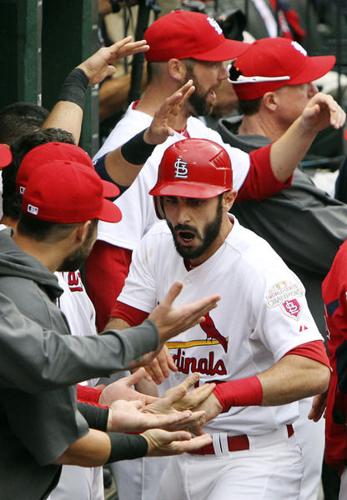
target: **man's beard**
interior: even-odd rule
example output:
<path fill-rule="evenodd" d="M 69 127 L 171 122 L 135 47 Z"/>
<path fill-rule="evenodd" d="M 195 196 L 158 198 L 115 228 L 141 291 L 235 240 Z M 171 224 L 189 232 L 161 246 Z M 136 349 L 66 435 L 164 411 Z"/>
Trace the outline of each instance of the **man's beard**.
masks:
<path fill-rule="evenodd" d="M 174 227 L 168 220 L 167 223 L 172 233 L 176 249 L 180 256 L 187 259 L 194 259 L 199 257 L 206 252 L 219 235 L 222 222 L 222 217 L 223 211 L 221 197 L 219 200 L 215 218 L 212 222 L 206 225 L 204 229 L 204 237 L 201 236 L 194 227 L 187 225 L 179 224 Z M 176 234 L 177 231 L 188 231 L 192 233 L 201 240 L 201 244 L 196 247 L 187 247 L 183 246 L 177 241 Z"/>
<path fill-rule="evenodd" d="M 189 98 L 189 102 L 191 109 L 192 114 L 195 116 L 207 116 L 211 114 L 213 109 L 213 105 L 207 101 L 207 97 L 209 93 L 209 91 L 202 93 L 199 85 L 194 78 L 193 69 L 189 67 L 187 68 L 186 81 L 187 83 L 190 79 L 193 80 L 193 84 L 195 88 L 195 90 Z"/>
<path fill-rule="evenodd" d="M 195 116 L 207 116 L 211 114 L 213 109 L 213 105 L 207 101 L 207 96 L 209 92 L 203 94 L 199 93 L 199 89 L 197 87 L 195 91 L 189 98 L 189 103 L 191 107 L 192 113 Z"/>
<path fill-rule="evenodd" d="M 58 272 L 71 272 L 79 270 L 85 262 L 90 253 L 94 243 L 95 237 L 96 225 L 93 220 L 88 230 L 88 234 L 83 244 L 75 251 L 71 254 L 67 256 L 59 267 Z"/>

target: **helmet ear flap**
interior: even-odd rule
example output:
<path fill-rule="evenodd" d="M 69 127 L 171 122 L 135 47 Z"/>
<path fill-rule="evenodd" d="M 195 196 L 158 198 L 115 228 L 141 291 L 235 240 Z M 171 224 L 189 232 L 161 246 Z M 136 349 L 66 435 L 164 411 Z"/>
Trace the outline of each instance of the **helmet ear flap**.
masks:
<path fill-rule="evenodd" d="M 161 220 L 165 219 L 165 214 L 162 205 L 162 198 L 159 196 L 154 196 L 153 198 L 155 210 L 157 217 Z"/>

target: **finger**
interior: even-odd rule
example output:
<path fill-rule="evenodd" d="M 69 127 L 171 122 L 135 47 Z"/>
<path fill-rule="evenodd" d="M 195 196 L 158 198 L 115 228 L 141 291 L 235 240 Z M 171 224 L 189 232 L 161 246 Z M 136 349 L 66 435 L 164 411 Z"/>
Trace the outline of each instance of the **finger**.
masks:
<path fill-rule="evenodd" d="M 188 411 L 183 411 L 185 412 L 181 412 L 166 414 L 152 414 L 148 413 L 148 415 L 151 415 L 150 420 L 154 421 L 153 422 L 152 428 L 162 428 L 181 425 L 181 429 L 184 427 L 191 417 L 192 412 Z"/>
<path fill-rule="evenodd" d="M 208 434 L 203 434 L 205 435 L 198 436 L 184 442 L 179 443 L 175 443 L 175 447 L 178 453 L 190 452 L 195 451 L 199 449 L 204 446 L 208 445 L 212 443 L 212 437 Z"/>
<path fill-rule="evenodd" d="M 186 396 L 190 403 L 189 408 L 193 408 L 199 405 L 207 399 L 213 391 L 215 387 L 215 384 L 205 384 L 191 392 Z"/>
<path fill-rule="evenodd" d="M 149 50 L 149 45 L 145 44 L 146 45 L 142 45 L 134 47 L 124 47 L 120 52 L 119 57 L 123 57 L 131 55 L 136 55 L 134 54 L 146 52 Z"/>
<path fill-rule="evenodd" d="M 126 385 L 130 387 L 137 384 L 141 381 L 146 377 L 146 370 L 142 367 L 141 367 L 133 373 L 125 378 L 126 382 Z"/>
<path fill-rule="evenodd" d="M 176 372 L 178 371 L 178 369 L 171 355 L 167 349 L 166 354 L 166 358 L 168 367 L 171 371 Z"/>
<path fill-rule="evenodd" d="M 178 281 L 174 283 L 171 286 L 162 303 L 164 305 L 167 307 L 171 307 L 174 301 L 178 296 L 181 292 L 183 288 L 183 283 Z"/>
<path fill-rule="evenodd" d="M 103 78 L 102 79 L 113 76 L 117 71 L 115 67 L 113 66 L 108 66 L 105 72 L 105 74 Z"/>
<path fill-rule="evenodd" d="M 165 437 L 170 441 L 168 442 L 177 441 L 183 441 L 190 440 L 192 439 L 192 435 L 189 432 L 185 431 L 173 431 L 168 433 L 169 435 Z"/>
<path fill-rule="evenodd" d="M 183 96 L 181 100 L 180 105 L 183 106 L 189 98 L 195 91 L 195 87 L 192 83 L 183 93 Z M 189 81 L 192 82 L 192 80 Z"/>
<path fill-rule="evenodd" d="M 181 399 L 186 395 L 187 391 L 183 384 L 181 384 L 177 386 L 172 388 L 165 392 L 163 399 L 165 403 L 166 404 L 170 407 L 174 405 L 174 403 L 175 403 Z"/>
<path fill-rule="evenodd" d="M 200 374 L 198 372 L 194 372 L 196 373 L 193 373 L 187 377 L 185 379 L 182 383 L 181 385 L 188 391 L 190 389 L 194 387 L 194 385 L 198 383 L 200 378 Z"/>
<path fill-rule="evenodd" d="M 165 377 L 163 373 L 157 360 L 156 358 L 155 360 L 153 360 L 150 366 L 150 369 L 147 369 L 148 373 L 150 374 L 154 382 L 158 385 L 162 383 L 165 379 Z"/>
<path fill-rule="evenodd" d="M 169 366 L 168 362 L 171 357 L 169 353 L 167 352 L 167 348 L 164 346 L 163 348 L 157 356 L 156 360 L 157 360 L 159 366 L 162 372 L 166 379 L 169 376 L 170 372 Z M 177 371 L 177 369 L 174 370 Z"/>
<path fill-rule="evenodd" d="M 187 316 L 187 321 L 191 321 L 192 324 L 197 322 L 201 320 L 201 318 L 205 316 L 208 312 L 217 307 L 217 304 L 221 297 L 219 295 L 214 295 L 200 300 L 193 303 L 187 306 L 182 306 L 182 316 Z"/>
<path fill-rule="evenodd" d="M 147 52 L 145 51 L 149 50 L 149 46 L 144 39 L 141 41 L 135 42 L 124 45 L 122 48 L 118 49 L 118 58 L 138 53 L 143 52 Z"/>

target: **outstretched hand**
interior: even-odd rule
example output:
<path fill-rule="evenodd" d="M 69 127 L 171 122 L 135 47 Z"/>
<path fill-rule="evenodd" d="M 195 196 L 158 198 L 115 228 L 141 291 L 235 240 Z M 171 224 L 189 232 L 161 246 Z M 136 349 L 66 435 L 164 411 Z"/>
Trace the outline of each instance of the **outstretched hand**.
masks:
<path fill-rule="evenodd" d="M 329 95 L 322 93 L 317 93 L 310 99 L 299 118 L 303 127 L 307 130 L 315 131 L 316 133 L 330 126 L 336 129 L 341 128 L 344 124 L 346 119 L 346 115 L 342 108 L 338 104 L 331 95 Z"/>
<path fill-rule="evenodd" d="M 211 310 L 217 307 L 217 303 L 220 299 L 220 296 L 215 294 L 192 303 L 173 307 L 174 301 L 182 291 L 183 285 L 181 282 L 175 282 L 170 288 L 164 299 L 153 311 L 148 317 L 156 326 L 158 330 L 161 343 L 165 342 L 171 338 L 203 321 L 206 314 Z"/>
<path fill-rule="evenodd" d="M 88 78 L 91 85 L 95 85 L 103 80 L 107 77 L 111 76 L 116 72 L 116 68 L 113 65 L 116 61 L 124 57 L 136 54 L 136 53 L 145 52 L 149 49 L 149 46 L 145 40 L 137 41 L 135 43 L 130 35 L 108 47 L 103 47 L 79 65 L 78 68 L 82 69 Z"/>
<path fill-rule="evenodd" d="M 123 377 L 108 385 L 103 389 L 98 403 L 105 405 L 111 405 L 115 400 L 136 401 L 140 401 L 146 404 L 153 402 L 158 398 L 143 394 L 135 390 L 133 386 L 137 384 L 146 378 L 146 372 L 144 368 L 140 368 L 129 376 Z"/>
<path fill-rule="evenodd" d="M 146 440 L 148 444 L 147 456 L 164 456 L 175 455 L 185 453 L 193 452 L 204 446 L 208 445 L 212 443 L 212 437 L 208 434 L 204 434 L 200 436 L 192 438 L 191 434 L 185 431 L 170 432 L 158 429 L 154 429 L 144 432 L 142 435 Z"/>
<path fill-rule="evenodd" d="M 178 412 L 183 412 L 189 410 L 193 410 L 206 399 L 213 390 L 215 386 L 214 384 L 207 384 L 197 389 L 191 390 L 195 384 L 199 381 L 199 373 L 194 373 L 189 376 L 180 384 L 166 391 L 163 397 L 157 399 L 143 408 L 145 412 L 156 414 L 175 414 Z M 202 427 L 206 421 L 205 411 L 194 411 L 186 421 L 180 423 L 179 428 L 187 429 L 197 435 L 202 434 Z"/>
<path fill-rule="evenodd" d="M 111 404 L 109 411 L 107 430 L 113 432 L 142 432 L 149 429 L 158 428 L 173 430 L 185 428 L 191 417 L 192 411 L 173 412 L 164 414 L 162 413 L 144 413 L 144 403 L 141 401 L 130 401 L 118 400 Z"/>
<path fill-rule="evenodd" d="M 192 80 L 189 80 L 179 89 L 165 100 L 158 110 L 154 115 L 151 125 L 147 128 L 144 134 L 144 139 L 146 143 L 154 145 L 164 143 L 168 137 L 174 135 L 174 128 L 175 120 L 177 116 L 186 102 L 195 90 Z"/>

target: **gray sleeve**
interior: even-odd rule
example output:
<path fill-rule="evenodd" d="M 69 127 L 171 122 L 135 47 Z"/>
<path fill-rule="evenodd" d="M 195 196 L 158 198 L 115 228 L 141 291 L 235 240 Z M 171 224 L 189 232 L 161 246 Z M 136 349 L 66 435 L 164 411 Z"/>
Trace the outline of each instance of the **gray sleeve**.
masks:
<path fill-rule="evenodd" d="M 252 230 L 268 241 L 275 250 L 289 266 L 299 267 L 304 271 L 324 276 L 329 270 L 338 248 L 347 237 L 347 206 L 332 198 L 312 184 L 305 174 L 299 172 L 294 179 L 293 186 L 268 199 L 259 202 L 245 201 L 237 204 L 231 209 L 242 225 Z"/>
<path fill-rule="evenodd" d="M 37 393 L 43 390 L 52 389 L 76 383 L 86 379 L 107 376 L 116 371 L 127 369 L 131 361 L 140 357 L 147 352 L 153 351 L 158 347 L 159 339 L 157 329 L 151 321 L 147 320 L 140 326 L 124 330 L 120 332 L 114 331 L 106 332 L 103 336 L 76 337 L 65 335 L 61 335 L 57 332 L 43 329 L 39 325 L 20 313 L 12 301 L 0 293 L 0 388 L 19 388 L 23 391 Z"/>

